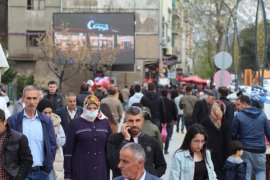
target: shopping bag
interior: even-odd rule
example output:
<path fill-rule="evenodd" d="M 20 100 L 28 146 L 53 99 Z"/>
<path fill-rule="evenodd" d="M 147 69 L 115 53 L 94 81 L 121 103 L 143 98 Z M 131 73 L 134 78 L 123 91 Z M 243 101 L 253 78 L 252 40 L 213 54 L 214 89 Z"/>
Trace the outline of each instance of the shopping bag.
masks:
<path fill-rule="evenodd" d="M 161 135 L 163 143 L 165 143 L 166 139 L 168 134 L 167 135 L 166 125 L 162 125 L 162 128 Z"/>

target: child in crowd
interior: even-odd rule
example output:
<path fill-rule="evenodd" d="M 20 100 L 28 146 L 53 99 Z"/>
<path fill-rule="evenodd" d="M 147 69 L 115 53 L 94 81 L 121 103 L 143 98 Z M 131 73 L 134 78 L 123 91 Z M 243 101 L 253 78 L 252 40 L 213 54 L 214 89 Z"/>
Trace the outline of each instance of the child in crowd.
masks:
<path fill-rule="evenodd" d="M 226 178 L 224 179 L 229 180 L 242 180 L 246 179 L 246 164 L 241 158 L 241 157 L 243 153 L 243 145 L 238 141 L 233 141 L 229 143 L 229 147 L 230 155 L 227 159 L 225 163 L 224 170 L 225 168 Z"/>

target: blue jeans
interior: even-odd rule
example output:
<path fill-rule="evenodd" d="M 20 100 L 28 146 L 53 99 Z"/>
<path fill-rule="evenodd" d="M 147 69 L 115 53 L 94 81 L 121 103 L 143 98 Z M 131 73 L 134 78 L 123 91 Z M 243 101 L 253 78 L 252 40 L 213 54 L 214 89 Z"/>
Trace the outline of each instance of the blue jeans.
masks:
<path fill-rule="evenodd" d="M 172 135 L 173 129 L 173 122 L 169 122 L 171 123 L 167 123 L 166 127 L 167 133 L 167 138 L 166 138 L 164 150 L 167 151 L 168 151 L 169 145 L 170 140 Z"/>
<path fill-rule="evenodd" d="M 252 176 L 253 171 L 254 172 L 256 177 L 256 180 L 265 180 L 266 178 L 266 155 L 264 154 L 253 153 L 246 151 L 245 150 L 242 156 L 242 159 L 247 163 L 246 180 L 250 180 Z"/>
<path fill-rule="evenodd" d="M 47 180 L 48 176 L 49 175 L 41 171 L 37 171 L 35 172 L 29 172 L 26 178 L 24 179 L 27 180 Z"/>
<path fill-rule="evenodd" d="M 55 180 L 55 176 L 54 171 L 53 169 L 49 174 L 47 178 L 47 180 Z"/>

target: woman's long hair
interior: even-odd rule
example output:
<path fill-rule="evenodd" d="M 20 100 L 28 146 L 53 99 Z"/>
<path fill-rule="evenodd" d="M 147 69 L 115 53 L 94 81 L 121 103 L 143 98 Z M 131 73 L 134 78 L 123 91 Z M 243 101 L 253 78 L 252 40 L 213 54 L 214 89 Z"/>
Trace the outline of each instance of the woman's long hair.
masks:
<path fill-rule="evenodd" d="M 194 137 L 198 134 L 202 134 L 205 138 L 205 143 L 208 139 L 208 136 L 203 126 L 197 123 L 195 123 L 189 128 L 184 138 L 183 142 L 181 146 L 177 151 L 185 150 L 189 150 L 192 156 L 193 156 L 193 152 L 191 150 L 191 142 Z M 204 159 L 207 161 L 206 156 L 206 143 L 203 145 L 203 146 L 201 151 Z"/>

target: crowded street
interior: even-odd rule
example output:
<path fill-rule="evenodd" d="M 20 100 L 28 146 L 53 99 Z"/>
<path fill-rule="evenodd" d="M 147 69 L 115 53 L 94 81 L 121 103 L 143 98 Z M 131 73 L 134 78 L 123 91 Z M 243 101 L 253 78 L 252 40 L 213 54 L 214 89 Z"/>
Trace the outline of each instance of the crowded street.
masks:
<path fill-rule="evenodd" d="M 31 0 L 0 0 L 0 180 L 270 180 L 270 42 L 270 0 Z"/>

